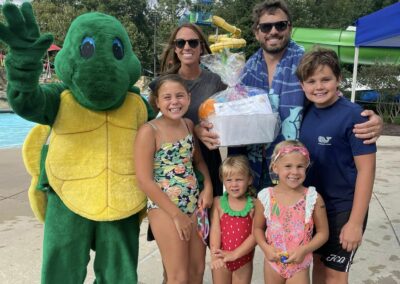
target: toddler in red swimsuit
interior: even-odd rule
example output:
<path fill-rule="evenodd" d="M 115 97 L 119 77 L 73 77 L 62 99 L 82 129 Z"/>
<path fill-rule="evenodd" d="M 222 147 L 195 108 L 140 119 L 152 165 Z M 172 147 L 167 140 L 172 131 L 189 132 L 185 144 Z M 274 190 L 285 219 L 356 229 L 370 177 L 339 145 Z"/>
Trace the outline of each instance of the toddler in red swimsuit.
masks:
<path fill-rule="evenodd" d="M 254 212 L 254 199 L 250 194 L 250 190 L 252 182 L 252 177 L 248 159 L 244 156 L 233 156 L 225 159 L 220 168 L 220 177 L 226 190 L 222 197 L 216 197 L 213 202 L 210 241 L 212 274 L 214 283 L 236 283 L 235 279 L 241 279 L 241 283 L 250 283 L 251 281 L 253 266 L 252 262 L 256 243 L 252 233 L 252 223 Z"/>

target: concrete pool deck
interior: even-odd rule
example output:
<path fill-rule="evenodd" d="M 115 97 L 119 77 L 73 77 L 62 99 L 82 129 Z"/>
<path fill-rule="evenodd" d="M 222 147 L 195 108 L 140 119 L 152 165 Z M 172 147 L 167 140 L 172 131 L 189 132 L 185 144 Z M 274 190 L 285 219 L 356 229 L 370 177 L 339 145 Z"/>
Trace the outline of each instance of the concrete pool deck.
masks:
<path fill-rule="evenodd" d="M 378 140 L 377 167 L 374 191 L 370 206 L 368 225 L 361 248 L 356 255 L 355 260 L 350 272 L 350 283 L 364 283 L 368 284 L 379 283 L 385 284 L 400 283 L 400 140 L 399 136 L 383 136 Z M 30 209 L 28 200 L 27 189 L 30 183 L 30 179 L 23 166 L 19 148 L 0 149 L 0 283 L 7 284 L 26 284 L 40 283 L 40 271 L 42 250 L 43 226 L 34 217 Z M 140 239 L 139 266 L 138 265 L 139 283 L 162 283 L 162 269 L 161 258 L 155 242 L 146 242 L 147 218 L 142 224 Z M 257 247 L 254 263 L 254 270 L 252 283 L 263 283 L 263 255 Z M 88 275 L 85 283 L 93 283 L 94 277 L 91 261 L 88 267 Z M 203 283 L 212 283 L 210 270 L 208 264 Z M 209 255 L 206 262 L 209 263 Z"/>

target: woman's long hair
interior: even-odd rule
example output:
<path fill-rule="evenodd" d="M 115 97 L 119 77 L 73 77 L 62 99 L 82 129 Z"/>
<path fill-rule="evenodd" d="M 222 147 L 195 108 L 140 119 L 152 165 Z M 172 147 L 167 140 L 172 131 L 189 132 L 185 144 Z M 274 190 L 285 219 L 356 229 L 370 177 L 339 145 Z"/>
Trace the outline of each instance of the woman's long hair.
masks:
<path fill-rule="evenodd" d="M 200 40 L 201 48 L 201 55 L 207 54 L 211 54 L 211 51 L 206 39 L 201 29 L 197 25 L 190 23 L 184 23 L 176 28 L 171 34 L 168 41 L 167 45 L 161 55 L 160 62 L 160 74 L 169 74 L 173 73 L 173 74 L 177 73 L 180 67 L 181 67 L 181 63 L 178 57 L 175 52 L 175 43 L 176 35 L 180 29 L 184 28 L 188 28 L 197 34 Z"/>

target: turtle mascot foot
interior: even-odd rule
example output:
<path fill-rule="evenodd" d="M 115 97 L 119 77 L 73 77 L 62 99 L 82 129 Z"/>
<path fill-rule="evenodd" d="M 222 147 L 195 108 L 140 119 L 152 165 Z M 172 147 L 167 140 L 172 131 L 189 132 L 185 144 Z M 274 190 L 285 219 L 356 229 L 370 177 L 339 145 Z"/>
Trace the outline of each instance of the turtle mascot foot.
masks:
<path fill-rule="evenodd" d="M 127 32 L 118 20 L 111 16 L 99 13 L 89 13 L 81 15 L 73 21 L 66 36 L 62 50 L 57 55 L 55 61 L 56 72 L 62 83 L 39 85 L 39 77 L 42 71 L 42 57 L 54 39 L 50 34 L 40 34 L 30 3 L 24 3 L 20 8 L 11 4 L 4 4 L 3 11 L 6 24 L 0 24 L 0 38 L 9 48 L 6 60 L 8 82 L 7 97 L 14 111 L 23 118 L 47 126 L 31 132 L 23 148 L 25 164 L 33 177 L 29 195 L 32 208 L 38 219 L 45 222 L 42 273 L 42 283 L 84 283 L 91 248 L 95 251 L 94 269 L 97 283 L 137 283 L 138 242 L 140 221 L 139 214 L 145 207 L 147 197 L 136 187 L 133 150 L 137 130 L 149 117 L 149 107 L 133 85 L 139 79 L 141 66 L 133 51 Z"/>

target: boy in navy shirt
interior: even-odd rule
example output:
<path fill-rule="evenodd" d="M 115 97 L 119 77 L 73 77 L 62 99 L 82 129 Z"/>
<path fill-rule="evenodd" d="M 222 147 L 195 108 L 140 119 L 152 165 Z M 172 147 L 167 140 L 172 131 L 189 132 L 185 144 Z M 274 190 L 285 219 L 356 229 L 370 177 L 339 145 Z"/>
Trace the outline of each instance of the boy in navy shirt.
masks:
<path fill-rule="evenodd" d="M 330 235 L 327 243 L 315 252 L 313 275 L 313 283 L 348 283 L 348 274 L 355 252 L 361 243 L 366 224 L 368 208 L 372 193 L 375 173 L 376 144 L 365 145 L 362 140 L 355 137 L 353 130 L 354 124 L 361 123 L 367 120 L 360 115 L 362 108 L 337 94 L 341 76 L 338 58 L 335 51 L 319 48 L 306 53 L 300 63 L 296 72 L 307 99 L 313 103 L 305 113 L 300 133 L 300 139 L 310 151 L 312 165 L 307 176 L 305 185 L 314 185 L 325 201 L 327 209 Z"/>

